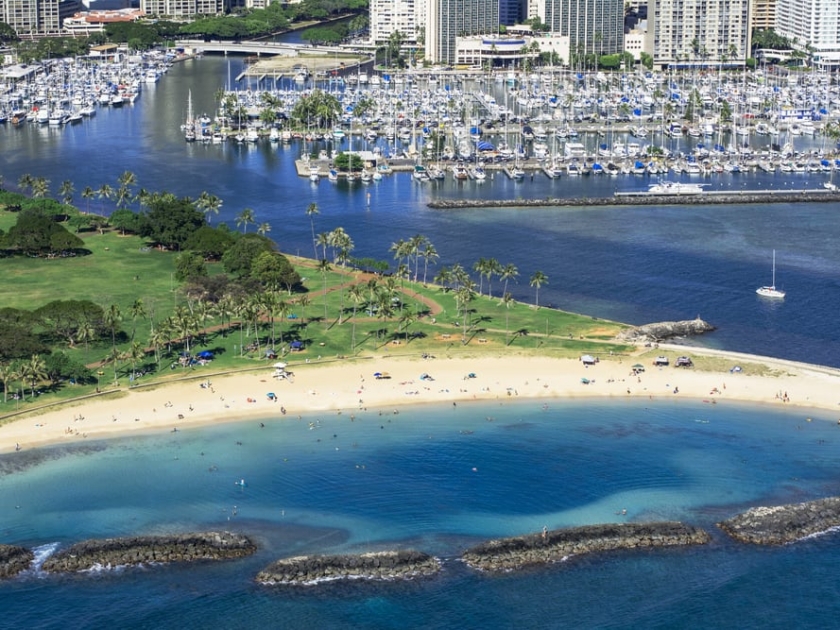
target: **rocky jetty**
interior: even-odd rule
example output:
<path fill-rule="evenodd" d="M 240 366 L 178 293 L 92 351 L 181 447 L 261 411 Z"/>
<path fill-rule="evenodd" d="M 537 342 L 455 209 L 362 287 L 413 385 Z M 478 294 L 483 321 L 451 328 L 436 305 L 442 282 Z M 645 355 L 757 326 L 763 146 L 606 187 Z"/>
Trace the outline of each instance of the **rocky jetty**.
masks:
<path fill-rule="evenodd" d="M 701 529 L 678 522 L 645 523 L 605 524 L 556 530 L 530 535 L 489 541 L 467 550 L 462 557 L 466 564 L 475 569 L 492 572 L 506 572 L 530 566 L 561 561 L 570 556 L 614 550 L 705 544 L 711 539 L 708 533 Z"/>
<path fill-rule="evenodd" d="M 642 193 L 622 194 L 611 197 L 599 197 L 524 199 L 463 199 L 437 200 L 427 203 L 428 207 L 435 209 L 500 208 L 515 207 L 564 207 L 643 206 L 666 205 L 678 206 L 720 204 L 730 205 L 734 204 L 840 202 L 840 192 L 816 189 L 813 190 L 782 190 L 742 191 L 734 192 L 724 191 L 706 192 L 699 194 L 646 194 Z"/>
<path fill-rule="evenodd" d="M 617 337 L 620 340 L 636 342 L 642 341 L 657 342 L 672 338 L 697 335 L 715 330 L 714 326 L 698 317 L 693 320 L 653 323 L 627 329 L 620 332 Z"/>
<path fill-rule="evenodd" d="M 840 497 L 832 497 L 808 502 L 770 507 L 757 507 L 717 524 L 721 529 L 734 539 L 746 543 L 772 545 L 788 543 L 810 535 L 818 534 L 840 525 Z"/>
<path fill-rule="evenodd" d="M 0 544 L 0 579 L 10 578 L 15 576 L 28 568 L 34 559 L 33 552 L 25 548 L 16 546 Z"/>
<path fill-rule="evenodd" d="M 86 570 L 99 566 L 126 566 L 155 563 L 188 562 L 203 560 L 219 560 L 243 557 L 254 553 L 257 547 L 248 537 L 228 532 L 203 532 L 169 536 L 152 536 L 117 538 L 82 541 L 47 558 L 42 567 L 45 572 L 70 572 Z"/>
<path fill-rule="evenodd" d="M 262 584 L 307 585 L 329 580 L 350 579 L 389 580 L 402 580 L 436 574 L 440 569 L 439 559 L 421 552 L 409 550 L 364 553 L 357 555 L 301 556 L 278 560 L 267 567 L 257 575 L 256 580 Z"/>

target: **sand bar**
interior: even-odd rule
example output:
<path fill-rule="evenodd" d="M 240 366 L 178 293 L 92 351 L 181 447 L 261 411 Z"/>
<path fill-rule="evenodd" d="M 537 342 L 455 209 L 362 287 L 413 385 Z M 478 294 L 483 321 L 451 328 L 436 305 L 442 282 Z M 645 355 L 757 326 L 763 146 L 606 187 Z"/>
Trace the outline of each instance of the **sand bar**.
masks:
<path fill-rule="evenodd" d="M 520 355 L 422 359 L 418 356 L 382 356 L 318 363 L 290 362 L 288 369 L 294 372 L 294 381 L 273 379 L 270 364 L 263 370 L 205 377 L 200 371 L 191 378 L 165 385 L 121 391 L 117 396 L 104 396 L 37 411 L 5 420 L 0 429 L 0 453 L 40 446 L 143 433 L 172 431 L 205 424 L 281 416 L 282 409 L 289 418 L 314 412 L 393 408 L 405 405 L 532 398 L 574 399 L 597 398 L 676 398 L 718 404 L 736 401 L 792 409 L 819 409 L 831 411 L 830 420 L 840 420 L 840 370 L 775 359 L 710 350 L 691 348 L 691 354 L 723 356 L 727 365 L 761 364 L 767 368 L 762 376 L 724 370 L 704 371 L 696 368 L 654 367 L 649 357 L 609 357 L 587 368 L 580 360 Z M 634 375 L 632 365 L 644 363 L 645 372 Z M 374 378 L 376 372 L 385 373 L 391 378 Z M 675 348 L 661 348 L 673 357 Z M 268 392 L 276 393 L 276 400 L 269 399 Z M 689 350 L 677 347 L 676 353 Z M 432 379 L 420 379 L 426 373 Z"/>

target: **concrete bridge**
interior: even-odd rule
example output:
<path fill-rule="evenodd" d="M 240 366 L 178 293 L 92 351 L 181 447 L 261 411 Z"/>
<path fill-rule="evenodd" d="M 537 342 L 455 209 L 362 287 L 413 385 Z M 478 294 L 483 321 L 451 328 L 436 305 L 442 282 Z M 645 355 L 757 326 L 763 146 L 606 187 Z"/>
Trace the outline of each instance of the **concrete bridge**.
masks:
<path fill-rule="evenodd" d="M 305 44 L 298 44 L 263 41 L 237 41 L 239 42 L 216 40 L 207 41 L 203 40 L 180 40 L 176 42 L 176 46 L 195 50 L 195 52 L 225 54 L 236 54 L 260 56 L 274 56 L 278 55 L 289 56 L 298 56 L 302 51 L 309 55 L 321 55 L 325 56 L 333 54 L 354 52 L 344 48 L 333 46 L 313 46 Z"/>

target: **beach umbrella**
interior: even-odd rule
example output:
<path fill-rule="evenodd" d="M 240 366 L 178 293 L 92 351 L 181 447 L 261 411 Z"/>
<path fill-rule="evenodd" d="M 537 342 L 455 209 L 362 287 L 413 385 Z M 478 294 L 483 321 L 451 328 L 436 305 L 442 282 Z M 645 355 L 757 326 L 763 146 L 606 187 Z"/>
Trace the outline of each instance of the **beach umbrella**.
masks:
<path fill-rule="evenodd" d="M 632 369 L 636 370 L 640 370 L 644 371 L 645 368 L 644 365 L 638 363 L 634 365 L 633 364 Z"/>

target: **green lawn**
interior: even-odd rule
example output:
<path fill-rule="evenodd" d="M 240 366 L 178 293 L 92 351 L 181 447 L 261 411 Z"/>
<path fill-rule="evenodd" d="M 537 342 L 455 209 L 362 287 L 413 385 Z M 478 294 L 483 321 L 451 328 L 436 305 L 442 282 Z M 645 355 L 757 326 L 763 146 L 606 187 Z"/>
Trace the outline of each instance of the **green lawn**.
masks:
<path fill-rule="evenodd" d="M 263 318 L 257 338 L 249 325 L 227 329 L 226 322 L 210 318 L 192 341 L 191 352 L 210 348 L 216 356 L 210 365 L 186 368 L 177 365 L 178 354 L 186 348 L 175 344 L 157 365 L 151 352 L 140 364 L 118 363 L 116 372 L 120 386 L 127 386 L 132 368 L 146 372 L 135 385 L 189 376 L 251 368 L 269 363 L 264 354 L 274 337 L 276 350 L 282 354 L 292 339 L 303 341 L 306 349 L 289 357 L 293 361 L 328 359 L 385 353 L 416 354 L 476 355 L 509 352 L 571 357 L 586 353 L 605 355 L 631 352 L 632 347 L 613 340 L 623 325 L 518 302 L 507 308 L 500 304 L 501 283 L 494 284 L 495 296 L 477 296 L 469 305 L 466 331 L 453 294 L 438 287 L 396 280 L 399 300 L 394 303 L 394 316 L 386 320 L 367 310 L 365 301 L 357 306 L 355 319 L 348 289 L 358 282 L 364 288 L 374 276 L 336 266 L 323 275 L 312 260 L 288 256 L 304 280 L 306 293 L 278 296 L 289 304 L 288 316 L 271 323 Z M 152 321 L 144 318 L 133 321 L 129 313 L 131 305 L 140 298 L 156 323 L 172 315 L 174 308 L 187 302 L 173 276 L 176 253 L 150 249 L 141 238 L 108 232 L 82 235 L 91 255 L 56 259 L 17 257 L 0 259 L 5 283 L 3 306 L 32 310 L 55 299 L 88 299 L 106 309 L 115 303 L 123 313 L 122 330 L 147 347 Z M 96 386 L 66 385 L 33 401 L 0 403 L 0 413 L 11 411 L 18 405 L 31 406 L 91 393 Z M 111 350 L 110 339 L 87 345 L 57 347 L 89 365 L 101 361 Z M 114 365 L 93 368 L 103 388 L 114 382 Z M 0 211 L 0 227 L 13 224 L 13 215 Z M 399 321 L 407 313 L 414 315 L 409 321 Z M 309 303 L 301 307 L 302 294 Z M 119 348 L 126 350 L 129 344 L 126 340 Z M 389 279 L 378 277 L 380 285 Z"/>

